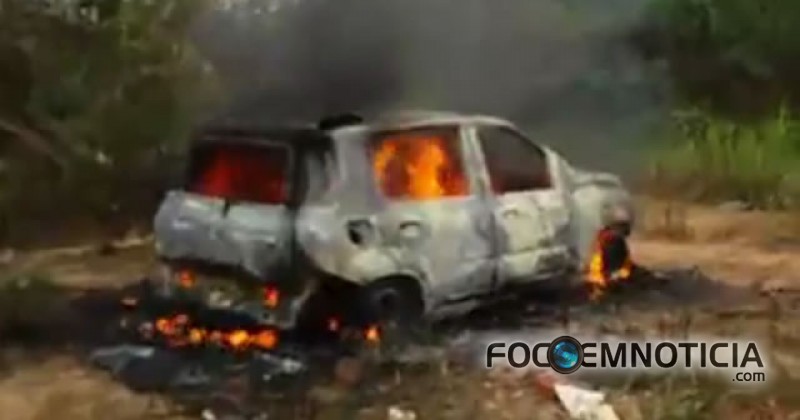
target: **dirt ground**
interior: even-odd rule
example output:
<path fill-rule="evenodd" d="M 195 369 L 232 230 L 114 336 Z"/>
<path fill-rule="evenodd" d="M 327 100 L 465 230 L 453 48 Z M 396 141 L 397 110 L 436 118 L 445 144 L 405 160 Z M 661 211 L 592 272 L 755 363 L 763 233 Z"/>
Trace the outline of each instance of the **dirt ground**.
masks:
<path fill-rule="evenodd" d="M 332 380 L 304 394 L 302 403 L 273 412 L 271 418 L 326 419 L 410 419 L 412 413 L 419 419 L 495 419 L 566 418 L 566 414 L 547 392 L 540 392 L 539 378 L 494 372 L 473 371 L 445 362 L 424 363 L 411 369 L 361 373 L 359 365 L 336 374 Z M 731 286 L 752 290 L 800 289 L 800 217 L 789 214 L 763 213 L 716 207 L 687 206 L 642 199 L 642 218 L 631 245 L 636 261 L 647 268 L 698 267 L 713 279 L 720 279 Z M 800 418 L 800 353 L 795 348 L 800 339 L 800 319 L 791 308 L 781 313 L 781 321 L 759 315 L 759 308 L 748 314 L 745 309 L 730 307 L 731 315 L 722 315 L 723 308 L 697 316 L 695 324 L 734 335 L 755 332 L 772 334 L 781 361 L 782 377 L 766 392 L 744 395 L 697 380 L 669 379 L 608 386 L 609 398 L 622 419 L 675 418 Z M 112 419 L 182 418 L 173 402 L 163 395 L 134 393 L 102 372 L 89 368 L 65 347 L 58 351 L 30 348 L 13 341 L 4 343 L 0 372 L 0 417 L 18 419 Z M 115 288 L 140 277 L 153 261 L 147 244 L 129 240 L 124 249 L 103 256 L 92 246 L 6 256 L 1 270 L 10 275 L 35 272 L 45 275 L 70 288 Z M 629 330 L 634 324 L 643 329 L 655 328 L 680 311 L 665 309 L 643 312 L 634 310 L 596 318 L 607 329 Z M 45 307 L 40 310 L 59 313 L 56 307 Z M 368 387 L 353 385 L 369 380 Z M 356 376 L 351 382 L 341 377 Z"/>

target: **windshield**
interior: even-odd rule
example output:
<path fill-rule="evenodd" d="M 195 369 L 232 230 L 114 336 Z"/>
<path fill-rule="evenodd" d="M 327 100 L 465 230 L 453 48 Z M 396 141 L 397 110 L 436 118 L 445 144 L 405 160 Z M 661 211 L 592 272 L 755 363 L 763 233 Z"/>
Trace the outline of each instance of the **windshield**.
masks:
<path fill-rule="evenodd" d="M 213 144 L 200 147 L 196 150 L 192 159 L 188 187 L 189 192 L 235 201 L 244 201 L 271 204 L 284 204 L 288 201 L 289 149 L 283 146 L 266 144 Z"/>

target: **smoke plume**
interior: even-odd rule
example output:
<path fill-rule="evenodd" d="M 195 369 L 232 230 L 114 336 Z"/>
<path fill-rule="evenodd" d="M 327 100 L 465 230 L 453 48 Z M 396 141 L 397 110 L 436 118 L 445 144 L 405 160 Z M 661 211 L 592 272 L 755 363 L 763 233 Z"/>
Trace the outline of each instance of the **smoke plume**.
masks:
<path fill-rule="evenodd" d="M 222 76 L 234 99 L 229 112 L 246 118 L 314 121 L 322 115 L 347 111 L 369 112 L 398 108 L 451 110 L 493 114 L 514 120 L 531 133 L 572 158 L 595 167 L 619 169 L 622 161 L 630 161 L 645 126 L 660 113 L 662 103 L 660 83 L 627 43 L 627 34 L 640 21 L 646 0 L 336 0 L 249 1 L 209 14 L 197 25 L 196 42 Z"/>

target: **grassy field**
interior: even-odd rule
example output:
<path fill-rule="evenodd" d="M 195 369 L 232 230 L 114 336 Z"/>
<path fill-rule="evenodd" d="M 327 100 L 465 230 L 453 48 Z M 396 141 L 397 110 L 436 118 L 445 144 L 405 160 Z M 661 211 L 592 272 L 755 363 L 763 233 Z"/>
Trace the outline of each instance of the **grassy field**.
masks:
<path fill-rule="evenodd" d="M 800 204 L 800 168 L 797 164 L 800 160 L 800 123 L 790 117 L 788 111 L 782 110 L 774 116 L 759 122 L 741 123 L 710 116 L 698 111 L 677 114 L 671 131 L 668 135 L 670 140 L 664 150 L 658 151 L 650 173 L 649 188 L 667 195 L 692 200 L 718 201 L 739 200 L 762 208 L 775 209 L 798 208 Z"/>

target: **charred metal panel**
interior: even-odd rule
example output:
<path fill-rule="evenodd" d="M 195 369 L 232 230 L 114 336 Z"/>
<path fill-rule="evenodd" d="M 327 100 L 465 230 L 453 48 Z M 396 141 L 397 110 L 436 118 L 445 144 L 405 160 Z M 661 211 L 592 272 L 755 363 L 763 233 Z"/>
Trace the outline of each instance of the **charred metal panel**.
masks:
<path fill-rule="evenodd" d="M 297 222 L 295 230 L 297 243 L 310 261 L 323 271 L 331 273 L 339 272 L 340 263 L 339 261 L 347 257 L 349 245 L 344 234 L 344 226 L 341 222 L 334 206 L 310 206 L 300 210 L 297 216 Z"/>
<path fill-rule="evenodd" d="M 542 146 L 531 143 L 529 150 L 541 150 L 550 180 L 549 188 L 543 185 L 536 189 L 512 190 L 505 192 L 491 192 L 490 183 L 492 176 L 489 165 L 486 160 L 493 157 L 486 155 L 486 147 L 492 144 L 493 140 L 481 139 L 479 133 L 483 128 L 476 126 L 470 133 L 470 137 L 478 154 L 478 163 L 475 168 L 486 186 L 484 194 L 491 208 L 497 252 L 499 286 L 506 286 L 518 283 L 527 283 L 551 276 L 562 268 L 572 266 L 570 244 L 564 240 L 570 229 L 570 212 L 569 194 L 563 189 L 564 183 L 554 172 L 558 159 L 557 155 Z M 504 130 L 515 131 L 513 127 L 503 126 Z M 525 137 L 519 134 L 516 138 L 521 140 Z"/>
<path fill-rule="evenodd" d="M 336 135 L 338 160 L 347 162 L 342 169 L 342 180 L 330 193 L 335 205 L 329 207 L 307 206 L 298 213 L 297 238 L 304 252 L 324 271 L 356 283 L 364 284 L 384 277 L 402 275 L 417 279 L 426 294 L 426 303 L 452 299 L 490 287 L 493 272 L 490 266 L 492 255 L 492 234 L 486 206 L 478 196 L 453 197 L 431 200 L 392 200 L 382 196 L 373 182 L 373 174 L 366 147 L 369 131 L 349 127 Z M 356 243 L 349 235 L 349 227 L 357 225 L 368 232 Z M 475 163 L 467 159 L 465 171 L 470 175 L 476 172 L 469 167 Z"/>
<path fill-rule="evenodd" d="M 416 279 L 426 294 L 427 303 L 457 299 L 476 292 L 489 290 L 492 279 L 492 246 L 490 226 L 482 207 L 474 196 L 443 201 L 392 203 L 376 216 L 364 218 L 340 217 L 332 209 L 310 208 L 302 211 L 298 219 L 297 238 L 303 250 L 321 270 L 361 285 L 382 278 L 401 275 Z M 347 235 L 348 220 L 364 220 L 375 233 L 362 243 L 354 243 Z"/>
<path fill-rule="evenodd" d="M 228 206 L 221 200 L 178 191 L 168 193 L 155 218 L 154 225 L 158 253 L 162 258 L 179 260 L 188 259 L 242 267 L 256 277 L 266 278 L 270 270 L 286 263 L 291 251 L 291 218 L 287 209 L 282 206 L 274 206 L 242 203 Z"/>
<path fill-rule="evenodd" d="M 472 294 L 489 291 L 492 286 L 494 268 L 491 225 L 486 208 L 478 197 L 470 196 L 430 201 L 391 203 L 378 220 L 384 244 L 394 249 L 395 263 L 405 271 L 414 272 L 426 283 L 436 301 L 456 300 Z"/>

